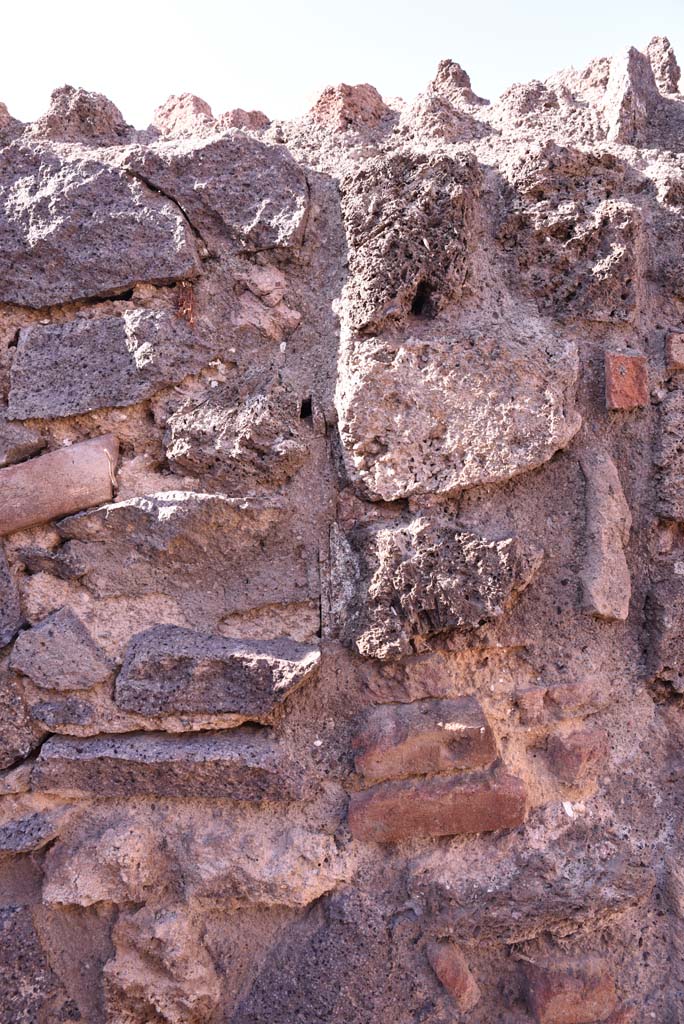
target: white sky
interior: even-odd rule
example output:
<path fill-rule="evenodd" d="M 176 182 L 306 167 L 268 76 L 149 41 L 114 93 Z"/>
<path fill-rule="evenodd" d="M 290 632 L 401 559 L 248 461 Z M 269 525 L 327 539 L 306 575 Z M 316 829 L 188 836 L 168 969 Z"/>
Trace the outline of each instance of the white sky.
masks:
<path fill-rule="evenodd" d="M 15 117 L 30 121 L 46 110 L 51 90 L 65 83 L 105 93 L 137 127 L 146 127 L 154 110 L 172 93 L 193 92 L 209 102 L 216 115 L 234 107 L 260 109 L 272 117 L 289 117 L 304 113 L 327 84 L 370 82 L 385 96 L 413 97 L 432 77 L 439 59 L 450 56 L 469 72 L 476 92 L 493 100 L 511 83 L 544 77 L 566 66 L 582 67 L 594 56 L 609 55 L 630 44 L 642 49 L 654 34 L 668 35 L 684 66 L 684 0 L 450 0 L 345 0 L 331 5 L 327 0 L 239 0 L 233 3 L 216 0 L 117 0 L 113 3 L 81 0 L 0 0 L 0 28 L 3 44 L 0 65 L 0 98 Z"/>

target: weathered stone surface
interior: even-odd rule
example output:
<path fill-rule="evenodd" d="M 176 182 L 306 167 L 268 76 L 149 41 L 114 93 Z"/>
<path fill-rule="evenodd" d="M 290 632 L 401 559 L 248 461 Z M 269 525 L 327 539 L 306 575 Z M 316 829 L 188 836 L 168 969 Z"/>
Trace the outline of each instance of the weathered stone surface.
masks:
<path fill-rule="evenodd" d="M 68 697 L 62 700 L 55 700 L 41 701 L 30 705 L 30 715 L 33 720 L 49 729 L 59 730 L 66 726 L 76 725 L 83 726 L 92 723 L 96 717 L 96 708 L 88 702 L 76 697 Z"/>
<path fill-rule="evenodd" d="M 650 637 L 648 664 L 650 673 L 653 677 L 666 681 L 678 693 L 684 693 L 684 579 L 681 572 L 676 572 L 676 563 L 668 565 L 668 571 L 658 573 L 659 577 L 650 590 L 647 603 L 647 621 Z"/>
<path fill-rule="evenodd" d="M 372 127 L 377 125 L 391 112 L 384 103 L 380 94 L 372 85 L 364 84 L 353 86 L 341 83 L 340 85 L 326 88 L 319 97 L 311 111 L 311 117 L 332 130 L 341 132 L 361 127 Z"/>
<path fill-rule="evenodd" d="M 307 454 L 307 440 L 301 427 L 300 402 L 293 390 L 278 385 L 242 397 L 237 386 L 211 389 L 196 398 L 189 399 L 168 419 L 165 439 L 167 458 L 174 471 L 215 477 L 229 493 L 241 494 L 259 485 L 276 485 L 290 478 L 303 463 Z"/>
<path fill-rule="evenodd" d="M 469 327 L 455 328 L 455 338 L 436 330 L 429 336 L 349 338 L 343 349 L 336 396 L 345 461 L 349 475 L 365 495 L 374 500 L 394 500 L 425 493 L 445 494 L 476 485 L 496 483 L 542 465 L 558 450 L 567 446 L 582 422 L 574 406 L 574 389 L 578 371 L 577 352 L 573 345 L 552 345 L 540 323 L 531 322 L 529 334 L 519 326 L 499 324 L 488 335 Z"/>
<path fill-rule="evenodd" d="M 684 393 L 677 389 L 667 393 L 660 404 L 658 420 L 658 434 L 654 459 L 657 470 L 657 498 L 656 511 L 664 518 L 679 521 L 684 521 L 684 452 L 681 441 L 684 430 Z"/>
<path fill-rule="evenodd" d="M 677 94 L 679 90 L 679 84 L 681 73 L 676 56 L 669 40 L 662 36 L 654 36 L 648 45 L 646 52 L 652 68 L 655 80 L 661 92 L 668 94 Z"/>
<path fill-rule="evenodd" d="M 63 608 L 19 636 L 13 648 L 10 658 L 10 668 L 29 677 L 34 684 L 40 688 L 54 690 L 86 690 L 113 677 L 114 666 L 75 614 L 68 608 Z"/>
<path fill-rule="evenodd" d="M 257 131 L 267 128 L 271 123 L 269 117 L 260 110 L 245 110 L 241 108 L 235 108 L 224 113 L 219 119 L 218 123 L 221 130 L 228 128 L 232 128 Z"/>
<path fill-rule="evenodd" d="M 293 767 L 280 754 L 277 747 L 259 731 L 246 728 L 226 733 L 206 732 L 179 737 L 163 733 L 148 733 L 97 737 L 85 740 L 68 737 L 51 737 L 42 747 L 32 773 L 33 788 L 43 791 L 77 795 L 118 796 L 134 796 L 140 794 L 177 797 L 222 798 L 249 802 L 286 800 L 296 796 L 301 787 Z"/>
<path fill-rule="evenodd" d="M 0 536 L 41 523 L 111 500 L 115 479 L 114 475 L 118 456 L 118 440 L 109 434 L 72 445 L 66 446 L 17 465 L 0 469 L 0 489 L 4 501 L 0 507 Z"/>
<path fill-rule="evenodd" d="M 315 675 L 320 659 L 320 649 L 284 639 L 279 641 L 262 641 L 232 640 L 171 626 L 158 626 L 136 636 L 128 646 L 121 671 L 116 680 L 114 700 L 119 708 L 151 716 L 172 713 L 227 713 L 255 721 L 263 720 L 295 689 Z"/>
<path fill-rule="evenodd" d="M 220 982 L 210 956 L 202 940 L 201 929 L 185 907 L 156 910 L 147 907 L 120 915 L 113 931 L 115 956 L 105 964 L 104 975 L 107 1011 L 110 1020 L 131 1021 L 153 1020 L 175 1024 L 203 1024 L 210 1019 L 219 1002 L 221 993 Z"/>
<path fill-rule="evenodd" d="M 605 730 L 591 726 L 564 734 L 554 733 L 549 739 L 547 748 L 552 770 L 564 782 L 571 785 L 581 784 L 590 776 L 599 772 L 606 763 L 608 752 L 608 738 Z"/>
<path fill-rule="evenodd" d="M 343 219 L 348 241 L 350 278 L 346 288 L 345 317 L 351 330 L 378 330 L 387 322 L 403 323 L 411 313 L 428 318 L 435 316 L 450 299 L 458 298 L 466 276 L 473 211 L 480 185 L 480 172 L 474 159 L 406 153 L 368 159 L 361 168 L 342 177 L 340 184 Z"/>
<path fill-rule="evenodd" d="M 214 626 L 229 613 L 265 604 L 307 600 L 318 596 L 319 586 L 317 566 L 306 556 L 312 542 L 305 534 L 305 525 L 292 521 L 284 506 L 274 503 L 228 498 L 219 494 L 170 491 L 118 502 L 62 521 L 57 528 L 67 542 L 61 550 L 61 558 L 81 566 L 81 581 L 97 596 L 165 594 L 178 602 L 189 623 L 205 628 Z"/>
<path fill-rule="evenodd" d="M 10 572 L 3 546 L 0 543 L 0 647 L 3 647 L 12 641 L 17 634 L 23 622 L 18 591 L 14 580 Z"/>
<path fill-rule="evenodd" d="M 57 981 L 51 969 L 36 932 L 30 908 L 10 905 L 0 908 L 0 1024 L 33 1024 L 38 1021 L 48 999 L 57 987 Z"/>
<path fill-rule="evenodd" d="M 580 462 L 586 483 L 586 552 L 582 580 L 585 607 L 595 616 L 609 620 L 627 620 L 631 595 L 631 577 L 624 550 L 629 540 L 632 518 L 614 462 L 606 452 L 594 449 L 581 453 Z"/>
<path fill-rule="evenodd" d="M 2 725 L 0 729 L 0 768 L 9 768 L 37 748 L 45 733 L 45 729 L 32 719 L 20 679 L 13 673 L 8 671 L 6 663 L 0 662 L 0 721 Z"/>
<path fill-rule="evenodd" d="M 631 47 L 626 53 L 612 59 L 608 81 L 606 87 L 604 115 L 607 123 L 607 136 L 610 141 L 637 145 L 644 140 L 645 130 L 658 102 L 658 92 L 651 63 L 646 55 Z"/>
<path fill-rule="evenodd" d="M 88 143 L 99 146 L 122 145 L 133 140 L 136 131 L 125 122 L 121 113 L 115 105 L 103 95 L 66 85 L 53 91 L 48 111 L 32 125 L 30 134 L 60 142 Z"/>
<path fill-rule="evenodd" d="M 165 103 L 156 109 L 153 116 L 152 127 L 158 129 L 162 135 L 173 137 L 188 135 L 199 134 L 214 127 L 215 123 L 211 108 L 204 100 L 190 93 L 170 96 Z"/>
<path fill-rule="evenodd" d="M 373 709 L 354 738 L 355 768 L 366 779 L 373 781 L 488 766 L 497 758 L 497 746 L 491 729 L 477 699 L 467 697 L 454 700 L 424 700 L 404 705 L 390 705 Z"/>
<path fill-rule="evenodd" d="M 405 526 L 382 526 L 357 532 L 349 542 L 340 537 L 338 544 L 339 576 L 347 582 L 347 592 L 340 588 L 338 613 L 343 637 L 354 643 L 360 653 L 368 657 L 387 658 L 428 650 L 431 639 L 453 631 L 468 632 L 500 616 L 512 598 L 529 584 L 541 562 L 541 553 L 513 537 L 497 540 L 488 540 L 444 520 L 418 516 Z"/>
<path fill-rule="evenodd" d="M 45 441 L 39 432 L 20 423 L 9 422 L 6 410 L 2 410 L 0 414 L 0 468 L 22 460 L 38 453 L 45 445 Z"/>
<path fill-rule="evenodd" d="M 466 960 L 461 950 L 455 942 L 430 943 L 428 950 L 428 959 L 433 970 L 461 1012 L 466 1013 L 475 1007 L 480 1000 L 481 996 L 480 990 L 469 968 Z"/>
<path fill-rule="evenodd" d="M 613 352 L 605 352 L 605 383 L 607 408 L 611 410 L 630 410 L 648 405 L 649 400 L 647 359 L 642 355 Z"/>
<path fill-rule="evenodd" d="M 101 155 L 80 151 L 68 152 L 58 145 L 16 142 L 3 151 L 3 167 L 0 177 L 0 301 L 38 308 L 91 296 L 107 296 L 129 289 L 138 281 L 163 283 L 196 275 L 197 266 L 194 244 L 181 212 L 173 202 L 146 187 L 141 181 L 104 161 Z"/>
<path fill-rule="evenodd" d="M 0 825 L 0 857 L 5 856 L 29 853 L 40 849 L 55 839 L 59 833 L 61 816 L 54 812 L 38 812 L 28 816 L 11 820 Z"/>
<path fill-rule="evenodd" d="M 601 958 L 594 956 L 571 958 L 560 954 L 555 958 L 548 957 L 544 961 L 525 963 L 526 997 L 537 1024 L 595 1024 L 608 1019 L 616 1007 L 617 999 L 614 982 L 607 965 Z"/>
<path fill-rule="evenodd" d="M 125 406 L 148 398 L 162 388 L 200 370 L 212 358 L 213 352 L 191 329 L 185 320 L 171 313 L 139 309 L 126 311 L 121 316 L 93 319 L 78 319 L 64 324 L 38 325 L 21 330 L 12 366 L 9 399 L 9 416 L 18 420 L 67 416 L 105 407 Z"/>
<path fill-rule="evenodd" d="M 229 131 L 197 145 L 198 140 L 163 142 L 130 151 L 125 159 L 125 166 L 154 188 L 173 198 L 205 240 L 216 246 L 228 243 L 239 252 L 252 253 L 268 250 L 297 248 L 302 241 L 309 209 L 309 201 L 306 174 L 284 148 L 269 145 L 238 131 Z"/>
<path fill-rule="evenodd" d="M 526 787 L 521 779 L 505 774 L 489 775 L 475 773 L 462 776 L 380 783 L 368 790 L 352 794 L 349 807 L 349 827 L 357 840 L 384 843 L 426 837 L 474 833 L 515 828 L 524 821 L 526 810 Z"/>
<path fill-rule="evenodd" d="M 665 354 L 666 368 L 670 371 L 678 371 L 684 369 L 684 333 L 671 331 L 667 334 L 666 339 Z"/>

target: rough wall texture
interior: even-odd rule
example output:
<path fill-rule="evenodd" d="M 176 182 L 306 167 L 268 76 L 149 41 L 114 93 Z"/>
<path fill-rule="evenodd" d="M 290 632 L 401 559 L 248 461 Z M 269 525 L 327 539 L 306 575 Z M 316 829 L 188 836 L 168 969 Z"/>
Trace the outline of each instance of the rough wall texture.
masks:
<path fill-rule="evenodd" d="M 147 132 L 134 131 L 105 97 L 63 87 L 42 119 L 23 126 L 0 107 L 0 871 L 0 1024 L 370 1024 L 684 1022 L 684 107 L 676 59 L 665 38 L 648 47 L 511 89 L 493 106 L 474 95 L 466 72 L 449 60 L 413 104 L 386 103 L 370 85 L 329 88 L 306 117 L 283 124 L 241 109 L 215 118 L 206 103 L 188 94 L 168 100 Z"/>

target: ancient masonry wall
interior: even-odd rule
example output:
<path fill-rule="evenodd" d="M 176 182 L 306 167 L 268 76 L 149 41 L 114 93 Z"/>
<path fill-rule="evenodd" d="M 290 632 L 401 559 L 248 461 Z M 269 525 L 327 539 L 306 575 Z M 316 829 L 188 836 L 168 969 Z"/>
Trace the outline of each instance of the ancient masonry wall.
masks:
<path fill-rule="evenodd" d="M 371 85 L 327 89 L 307 116 L 285 124 L 241 109 L 219 117 L 190 95 L 171 98 L 147 131 L 134 131 L 106 98 L 65 86 L 37 122 L 24 126 L 0 110 L 0 1022 L 116 1024 L 567 1024 L 684 1022 L 684 106 L 676 59 L 665 38 L 647 47 L 510 89 L 493 105 L 475 95 L 466 72 L 449 60 L 414 103 L 385 102 Z"/>

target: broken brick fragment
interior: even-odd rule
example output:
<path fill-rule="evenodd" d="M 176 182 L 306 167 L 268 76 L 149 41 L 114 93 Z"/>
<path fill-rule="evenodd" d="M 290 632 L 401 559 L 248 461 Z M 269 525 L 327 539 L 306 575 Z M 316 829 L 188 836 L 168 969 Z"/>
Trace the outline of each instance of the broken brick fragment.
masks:
<path fill-rule="evenodd" d="M 466 1012 L 472 1009 L 479 1001 L 481 997 L 481 992 L 470 970 L 462 951 L 456 943 L 450 941 L 431 943 L 427 951 L 428 958 L 431 966 L 442 985 L 462 1012 Z"/>
<path fill-rule="evenodd" d="M 605 352 L 605 383 L 606 403 L 608 410 L 630 410 L 646 406 L 649 400 L 647 359 L 643 356 L 636 354 L 626 354 L 614 352 Z"/>
<path fill-rule="evenodd" d="M 594 1024 L 608 1020 L 616 1007 L 617 999 L 614 981 L 606 962 L 596 956 L 562 957 L 524 964 L 526 1000 L 537 1024 Z"/>

